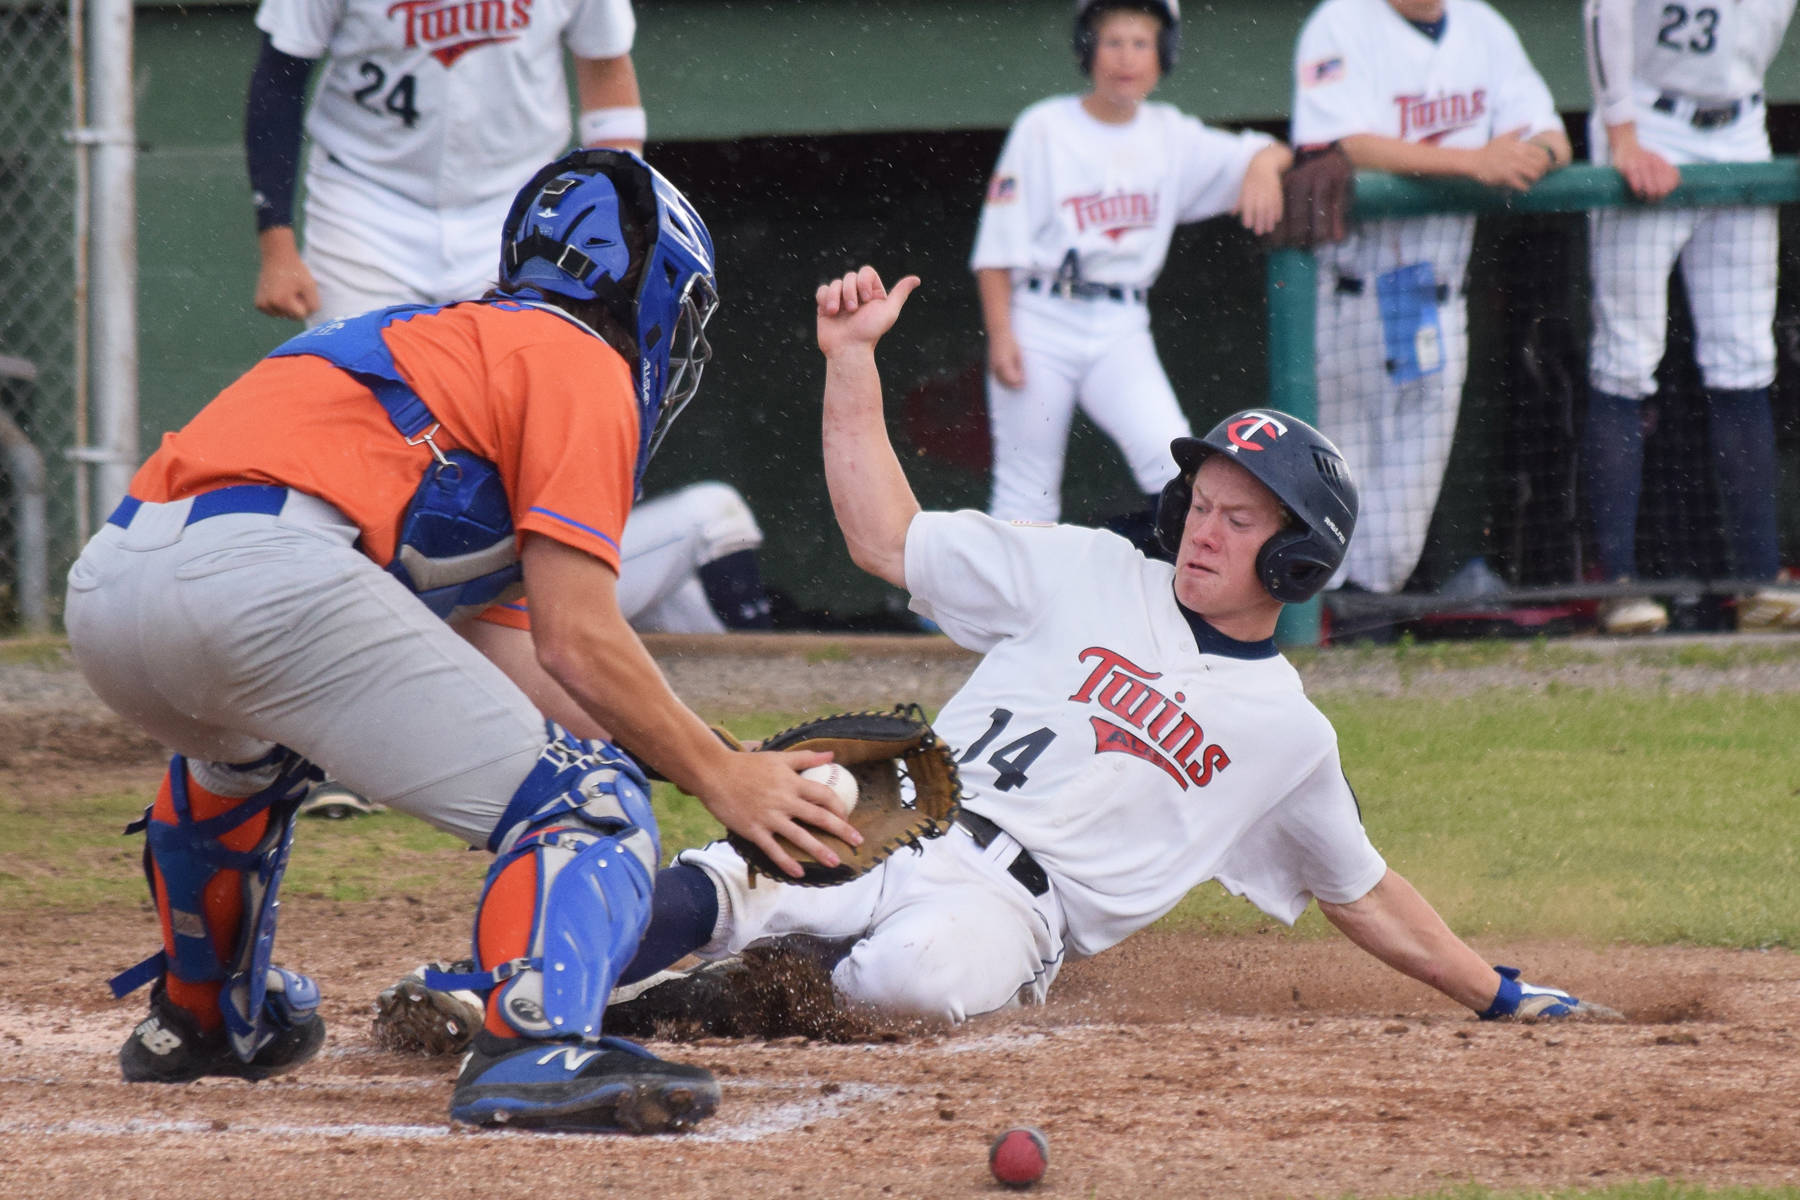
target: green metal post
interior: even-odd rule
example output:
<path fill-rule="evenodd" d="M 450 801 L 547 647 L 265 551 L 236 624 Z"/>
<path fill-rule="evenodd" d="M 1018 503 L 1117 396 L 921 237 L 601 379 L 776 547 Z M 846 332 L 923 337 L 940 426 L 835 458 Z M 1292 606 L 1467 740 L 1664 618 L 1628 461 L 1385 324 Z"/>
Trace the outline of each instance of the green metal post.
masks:
<path fill-rule="evenodd" d="M 1311 422 L 1316 421 L 1317 404 L 1315 362 L 1316 294 L 1317 261 L 1310 252 L 1292 249 L 1277 249 L 1269 254 L 1267 274 L 1269 337 L 1269 403 L 1274 407 Z M 1302 604 L 1285 606 L 1275 634 L 1280 645 L 1317 645 L 1321 637 L 1321 602 L 1316 598 Z"/>

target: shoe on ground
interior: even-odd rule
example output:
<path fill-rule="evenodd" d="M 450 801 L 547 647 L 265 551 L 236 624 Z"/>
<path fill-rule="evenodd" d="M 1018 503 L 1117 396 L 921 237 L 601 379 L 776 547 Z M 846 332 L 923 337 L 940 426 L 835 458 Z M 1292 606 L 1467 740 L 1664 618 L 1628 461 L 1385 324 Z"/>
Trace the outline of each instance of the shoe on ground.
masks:
<path fill-rule="evenodd" d="M 310 1013 L 289 1028 L 283 1029 L 246 1064 L 235 1056 L 223 1026 L 202 1034 L 191 1014 L 168 998 L 161 982 L 157 983 L 151 997 L 149 1014 L 135 1028 L 118 1053 L 122 1074 L 126 1082 L 182 1083 L 209 1076 L 259 1080 L 290 1070 L 315 1057 L 325 1040 L 325 1024 L 316 1012 Z"/>
<path fill-rule="evenodd" d="M 1491 567 L 1484 557 L 1475 557 L 1468 560 L 1444 581 L 1437 594 L 1443 599 L 1474 600 L 1504 595 L 1510 589 L 1506 579 Z"/>
<path fill-rule="evenodd" d="M 676 1026 L 695 1036 L 736 1036 L 740 1002 L 737 980 L 748 970 L 743 958 L 735 956 L 713 962 L 696 961 L 694 966 L 679 965 L 612 991 L 604 1018 L 605 1027 L 631 1037 L 656 1038 L 662 1028 Z"/>
<path fill-rule="evenodd" d="M 551 1131 L 657 1133 L 683 1131 L 715 1111 L 720 1098 L 719 1085 L 705 1069 L 664 1061 L 632 1042 L 608 1036 L 594 1041 L 499 1038 L 483 1030 L 475 1036 L 457 1079 L 450 1106 L 451 1119 L 468 1124 Z"/>
<path fill-rule="evenodd" d="M 462 989 L 444 991 L 431 988 L 424 981 L 425 972 L 468 973 L 478 969 L 471 959 L 455 961 L 435 961 L 416 968 L 404 978 L 380 992 L 374 1004 L 373 1035 L 377 1043 L 393 1050 L 430 1055 L 462 1053 L 484 1022 L 485 1007 L 479 992 Z"/>
<path fill-rule="evenodd" d="M 1669 615 L 1663 605 L 1647 597 L 1618 597 L 1603 602 L 1599 609 L 1599 626 L 1602 632 L 1610 636 L 1626 636 L 1659 633 L 1668 627 Z"/>
<path fill-rule="evenodd" d="M 333 820 L 339 820 L 386 811 L 386 806 L 372 802 L 359 794 L 329 780 L 314 786 L 299 806 L 298 813 L 302 816 Z"/>
<path fill-rule="evenodd" d="M 1737 600 L 1737 628 L 1738 632 L 1767 632 L 1800 630 L 1800 588 L 1772 587 L 1759 590 Z"/>

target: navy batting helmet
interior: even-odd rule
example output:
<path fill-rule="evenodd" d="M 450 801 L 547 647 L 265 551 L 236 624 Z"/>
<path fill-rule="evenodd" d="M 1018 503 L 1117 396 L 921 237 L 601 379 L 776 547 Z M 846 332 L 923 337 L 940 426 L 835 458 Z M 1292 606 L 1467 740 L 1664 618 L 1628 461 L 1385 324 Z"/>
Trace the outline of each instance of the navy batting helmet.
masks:
<path fill-rule="evenodd" d="M 1292 516 L 1291 524 L 1269 538 L 1257 554 L 1256 568 L 1263 586 L 1278 602 L 1302 603 L 1322 590 L 1344 559 L 1358 513 L 1358 493 L 1341 452 L 1328 438 L 1302 419 L 1271 409 L 1250 409 L 1225 418 L 1202 438 L 1182 437 L 1170 443 L 1180 473 L 1162 491 L 1157 514 L 1157 538 L 1172 555 L 1177 552 L 1191 500 L 1192 479 L 1202 462 L 1213 453 L 1224 453 L 1270 490 Z"/>
<path fill-rule="evenodd" d="M 717 306 L 713 243 L 702 220 L 677 188 L 636 154 L 621 150 L 579 149 L 542 168 L 514 199 L 503 229 L 499 280 L 507 290 L 526 289 L 580 301 L 598 301 L 635 340 L 637 357 L 633 370 L 640 418 L 640 444 L 635 476 L 638 480 L 673 420 L 693 396 L 711 351 L 703 330 Z"/>
<path fill-rule="evenodd" d="M 1077 0 L 1074 27 L 1074 47 L 1083 75 L 1091 75 L 1097 40 L 1096 25 L 1102 12 L 1117 10 L 1141 11 L 1160 18 L 1162 24 L 1157 43 L 1159 67 L 1162 74 L 1167 75 L 1173 70 L 1178 56 L 1181 38 L 1179 0 Z"/>

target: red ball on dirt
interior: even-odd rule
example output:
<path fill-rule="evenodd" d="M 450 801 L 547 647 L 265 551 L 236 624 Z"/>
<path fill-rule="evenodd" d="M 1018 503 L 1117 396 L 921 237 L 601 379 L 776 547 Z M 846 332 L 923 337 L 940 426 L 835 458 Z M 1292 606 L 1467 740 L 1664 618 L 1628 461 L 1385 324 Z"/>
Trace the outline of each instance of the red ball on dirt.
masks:
<path fill-rule="evenodd" d="M 1047 1140 L 1042 1132 L 1032 1127 L 1015 1126 L 1002 1133 L 991 1145 L 989 1159 L 991 1172 L 999 1182 L 1011 1188 L 1023 1189 L 1031 1186 L 1041 1179 L 1048 1165 Z"/>

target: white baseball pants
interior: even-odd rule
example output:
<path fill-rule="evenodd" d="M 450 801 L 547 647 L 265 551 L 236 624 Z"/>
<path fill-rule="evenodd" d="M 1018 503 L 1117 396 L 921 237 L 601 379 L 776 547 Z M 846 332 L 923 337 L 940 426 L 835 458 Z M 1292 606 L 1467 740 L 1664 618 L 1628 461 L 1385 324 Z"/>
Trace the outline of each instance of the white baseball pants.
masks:
<path fill-rule="evenodd" d="M 1012 295 L 1012 324 L 1022 352 L 1025 379 L 1021 389 L 1005 388 L 989 374 L 987 393 L 993 448 L 993 478 L 989 513 L 999 519 L 1055 522 L 1061 513 L 1061 491 L 1069 433 L 1077 405 L 1120 449 L 1140 491 L 1154 495 L 1177 473 L 1169 442 L 1192 433 L 1157 355 L 1144 304 L 1107 298 L 1071 299 L 1019 290 Z"/>
<path fill-rule="evenodd" d="M 698 575 L 699 568 L 731 553 L 760 547 L 764 537 L 742 496 L 723 482 L 703 482 L 642 502 L 631 509 L 622 539 L 618 599 L 623 616 L 640 632 L 703 633 L 725 632 L 727 627 L 710 604 Z"/>
<path fill-rule="evenodd" d="M 1694 353 L 1706 387 L 1735 390 L 1762 388 L 1774 382 L 1776 360 L 1773 331 L 1778 263 L 1778 218 L 1774 207 L 1736 207 L 1719 209 L 1607 209 L 1590 214 L 1594 327 L 1589 368 L 1592 385 L 1613 395 L 1642 398 L 1656 392 L 1655 371 L 1664 354 L 1668 317 L 1668 281 L 1671 268 L 1680 267 L 1695 328 Z"/>
<path fill-rule="evenodd" d="M 1696 331 L 1695 356 L 1707 388 L 1744 391 L 1769 386 L 1775 375 L 1774 317 L 1778 259 L 1778 218 L 1774 208 L 1671 209 L 1641 206 L 1597 211 L 1590 215 L 1590 260 L 1594 322 L 1589 371 L 1593 387 L 1614 395 L 1640 399 L 1656 392 L 1655 371 L 1664 354 L 1667 325 L 1667 288 L 1670 269 L 1680 266 Z M 1730 124 L 1699 130 L 1680 113 L 1663 113 L 1652 107 L 1657 89 L 1638 84 L 1638 140 L 1674 164 L 1767 161 L 1771 155 L 1762 100 L 1745 100 L 1743 115 Z M 1588 122 L 1593 161 L 1610 163 L 1609 145 L 1598 116 Z"/>
<path fill-rule="evenodd" d="M 1398 593 L 1418 563 L 1441 488 L 1457 424 L 1468 359 L 1467 314 L 1463 298 L 1453 293 L 1438 305 L 1442 370 L 1398 385 L 1389 379 L 1379 303 L 1371 280 L 1360 295 L 1340 292 L 1334 272 L 1322 268 L 1319 277 L 1316 339 L 1318 427 L 1340 447 L 1359 492 L 1360 512 L 1348 552 L 1330 586 L 1354 583 L 1374 593 Z M 1454 291 L 1461 285 L 1460 273 L 1446 284 Z"/>
<path fill-rule="evenodd" d="M 859 939 L 833 972 L 833 985 L 850 1001 L 897 1013 L 955 1022 L 1022 1003 L 1041 1003 L 1063 959 L 1062 917 L 1053 882 L 1044 896 L 1034 897 L 1006 871 L 1019 845 L 1003 833 L 983 849 L 961 825 L 941 837 L 923 842 L 919 850 L 902 849 L 863 877 L 832 888 L 801 888 L 763 880 L 751 888 L 743 859 L 723 841 L 678 855 L 679 862 L 705 868 L 720 893 L 720 919 L 713 941 L 699 951 L 703 957 L 722 958 L 761 940 L 790 934 Z"/>

